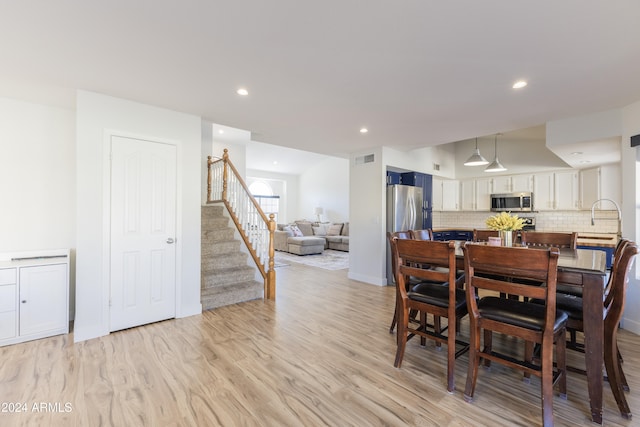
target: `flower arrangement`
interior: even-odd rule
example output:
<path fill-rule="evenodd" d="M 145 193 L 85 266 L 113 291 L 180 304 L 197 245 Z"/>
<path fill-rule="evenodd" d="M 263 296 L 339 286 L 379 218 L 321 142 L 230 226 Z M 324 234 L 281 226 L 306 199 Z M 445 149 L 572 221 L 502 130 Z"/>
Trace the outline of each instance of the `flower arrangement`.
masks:
<path fill-rule="evenodd" d="M 487 227 L 493 230 L 504 231 L 508 231 L 521 230 L 523 227 L 523 222 L 524 220 L 516 215 L 512 215 L 506 212 L 502 212 L 494 216 L 487 218 L 486 223 Z"/>

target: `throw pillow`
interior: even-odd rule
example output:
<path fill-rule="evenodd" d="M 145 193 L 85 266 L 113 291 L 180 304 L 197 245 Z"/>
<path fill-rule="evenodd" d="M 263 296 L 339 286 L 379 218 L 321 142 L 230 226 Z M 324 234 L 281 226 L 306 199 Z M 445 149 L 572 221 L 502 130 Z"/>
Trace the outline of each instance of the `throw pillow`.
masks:
<path fill-rule="evenodd" d="M 341 234 L 343 236 L 349 236 L 349 223 L 347 222 L 345 222 L 342 229 Z"/>
<path fill-rule="evenodd" d="M 288 237 L 294 237 L 294 234 L 292 229 L 291 226 L 288 225 L 283 227 L 282 231 L 284 231 L 286 232 Z"/>
<path fill-rule="evenodd" d="M 327 234 L 327 229 L 326 225 L 322 224 L 321 225 L 312 227 L 313 229 L 313 234 L 317 236 L 326 236 Z"/>
<path fill-rule="evenodd" d="M 313 236 L 313 233 L 312 226 L 311 222 L 305 221 L 296 221 L 296 224 L 299 229 L 302 233 L 303 236 Z"/>
<path fill-rule="evenodd" d="M 339 236 L 343 225 L 342 223 L 337 223 L 339 224 L 331 224 L 328 229 L 327 232 L 327 236 Z"/>
<path fill-rule="evenodd" d="M 292 225 L 291 228 L 292 233 L 293 231 L 293 236 L 296 237 L 303 237 L 303 233 L 300 230 L 297 225 Z"/>

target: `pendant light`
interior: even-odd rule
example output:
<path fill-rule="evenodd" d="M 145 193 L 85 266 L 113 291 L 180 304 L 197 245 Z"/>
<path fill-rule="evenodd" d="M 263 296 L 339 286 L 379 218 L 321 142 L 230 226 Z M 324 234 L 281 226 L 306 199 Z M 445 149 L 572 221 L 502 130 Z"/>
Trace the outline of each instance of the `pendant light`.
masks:
<path fill-rule="evenodd" d="M 478 140 L 476 136 L 475 141 L 476 145 L 474 154 L 472 154 L 464 164 L 466 166 L 476 166 L 485 165 L 489 163 L 480 153 L 478 147 Z"/>
<path fill-rule="evenodd" d="M 508 170 L 500 163 L 498 156 L 497 149 L 497 138 L 498 134 L 496 134 L 495 139 L 495 156 L 494 160 L 485 170 L 485 172 L 500 172 Z"/>

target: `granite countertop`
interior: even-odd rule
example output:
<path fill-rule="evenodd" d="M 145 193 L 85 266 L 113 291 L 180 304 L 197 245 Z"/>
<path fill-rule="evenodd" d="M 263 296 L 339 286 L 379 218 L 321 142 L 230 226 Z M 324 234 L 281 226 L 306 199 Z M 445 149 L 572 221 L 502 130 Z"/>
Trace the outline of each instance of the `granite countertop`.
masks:
<path fill-rule="evenodd" d="M 618 242 L 618 237 L 616 234 L 598 233 L 578 232 L 577 244 L 581 246 L 608 247 L 613 247 L 614 249 Z"/>

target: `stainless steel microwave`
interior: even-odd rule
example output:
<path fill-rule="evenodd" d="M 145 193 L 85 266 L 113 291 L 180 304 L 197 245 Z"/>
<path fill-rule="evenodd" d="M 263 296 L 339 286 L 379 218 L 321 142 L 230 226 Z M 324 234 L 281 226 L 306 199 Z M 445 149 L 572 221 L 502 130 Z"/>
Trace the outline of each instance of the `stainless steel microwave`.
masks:
<path fill-rule="evenodd" d="M 491 211 L 502 212 L 502 211 L 513 212 L 533 212 L 533 194 L 530 192 L 514 192 L 516 193 L 495 194 L 491 194 Z"/>

